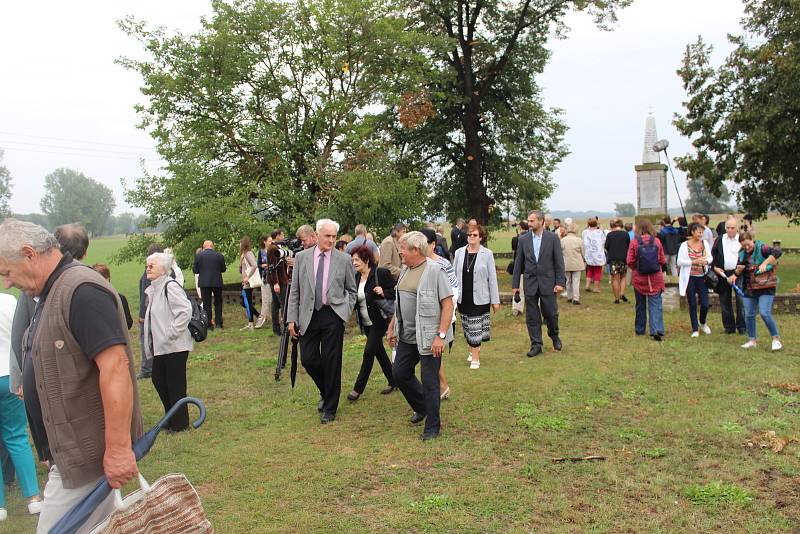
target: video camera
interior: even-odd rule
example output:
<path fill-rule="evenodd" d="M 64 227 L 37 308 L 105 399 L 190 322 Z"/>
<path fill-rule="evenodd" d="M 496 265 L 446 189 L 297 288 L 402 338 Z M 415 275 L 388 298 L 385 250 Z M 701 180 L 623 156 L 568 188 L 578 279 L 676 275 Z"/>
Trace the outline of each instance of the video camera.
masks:
<path fill-rule="evenodd" d="M 275 247 L 272 251 L 270 259 L 276 263 L 287 258 L 293 258 L 298 253 L 304 249 L 302 242 L 298 238 L 293 238 L 279 243 L 275 243 Z"/>

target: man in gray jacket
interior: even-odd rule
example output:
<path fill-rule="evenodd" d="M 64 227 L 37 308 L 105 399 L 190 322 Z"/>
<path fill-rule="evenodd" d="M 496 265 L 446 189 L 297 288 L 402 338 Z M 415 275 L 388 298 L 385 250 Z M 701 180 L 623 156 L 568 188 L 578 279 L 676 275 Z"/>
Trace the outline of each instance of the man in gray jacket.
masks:
<path fill-rule="evenodd" d="M 544 316 L 548 330 L 548 336 L 552 339 L 554 350 L 559 351 L 563 348 L 559 335 L 558 320 L 557 295 L 563 290 L 566 283 L 564 261 L 559 239 L 555 233 L 545 231 L 543 213 L 536 211 L 531 211 L 528 216 L 529 232 L 520 236 L 513 272 L 512 288 L 516 296 L 519 292 L 521 278 L 524 274 L 524 281 L 526 320 L 531 346 L 527 356 L 532 357 L 542 353 L 542 316 Z"/>
<path fill-rule="evenodd" d="M 393 368 L 395 383 L 401 391 L 414 412 L 410 420 L 413 425 L 425 420 L 425 427 L 420 439 L 426 441 L 436 438 L 440 431 L 440 394 L 439 371 L 444 347 L 454 338 L 451 323 L 453 315 L 453 293 L 445 272 L 433 261 L 427 258 L 428 239 L 420 232 L 412 231 L 400 238 L 399 248 L 404 265 L 397 284 L 396 312 L 388 328 L 387 336 L 391 345 L 397 347 Z M 416 378 L 415 371 L 417 363 L 421 364 L 422 383 Z"/>
<path fill-rule="evenodd" d="M 344 328 L 351 315 L 356 301 L 355 273 L 350 256 L 334 249 L 334 245 L 339 228 L 338 223 L 329 219 L 321 219 L 316 223 L 317 245 L 298 253 L 295 258 L 287 314 L 289 333 L 294 338 L 298 337 L 302 364 L 318 388 L 321 398 L 318 409 L 321 414 L 321 423 L 325 424 L 335 420 L 341 389 L 341 375 Z"/>

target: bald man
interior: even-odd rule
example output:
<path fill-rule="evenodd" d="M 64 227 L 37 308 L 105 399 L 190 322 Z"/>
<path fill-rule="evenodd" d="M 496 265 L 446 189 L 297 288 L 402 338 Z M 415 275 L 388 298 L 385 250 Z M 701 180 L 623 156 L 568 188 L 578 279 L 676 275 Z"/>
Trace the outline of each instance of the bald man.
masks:
<path fill-rule="evenodd" d="M 214 250 L 214 243 L 207 239 L 203 244 L 203 250 L 196 255 L 193 267 L 193 272 L 199 275 L 198 282 L 204 309 L 208 316 L 211 330 L 215 327 L 223 328 L 222 293 L 223 282 L 222 275 L 226 270 L 226 263 L 223 255 Z M 212 313 L 212 295 L 213 299 L 213 316 Z"/>

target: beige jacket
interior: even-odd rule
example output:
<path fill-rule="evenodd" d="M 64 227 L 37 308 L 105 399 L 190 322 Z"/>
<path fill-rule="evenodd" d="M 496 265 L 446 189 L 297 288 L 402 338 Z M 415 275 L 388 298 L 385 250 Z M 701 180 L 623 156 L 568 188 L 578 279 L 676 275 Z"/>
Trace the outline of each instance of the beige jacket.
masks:
<path fill-rule="evenodd" d="M 388 269 L 391 273 L 393 277 L 396 281 L 399 276 L 402 264 L 399 252 L 399 248 L 397 240 L 390 235 L 385 238 L 381 243 L 380 248 L 380 266 Z"/>
<path fill-rule="evenodd" d="M 565 272 L 581 271 L 585 270 L 584 249 L 583 240 L 573 233 L 568 233 L 565 237 L 561 239 L 561 246 L 565 264 Z"/>

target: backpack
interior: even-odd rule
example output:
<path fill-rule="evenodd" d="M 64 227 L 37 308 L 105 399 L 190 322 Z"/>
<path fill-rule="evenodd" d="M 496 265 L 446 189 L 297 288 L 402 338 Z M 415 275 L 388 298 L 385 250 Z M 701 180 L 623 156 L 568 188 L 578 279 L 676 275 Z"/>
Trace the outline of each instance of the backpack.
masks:
<path fill-rule="evenodd" d="M 190 302 L 192 310 L 190 320 L 187 327 L 192 337 L 197 342 L 203 342 L 207 337 L 209 322 L 208 317 L 202 306 L 198 305 L 195 299 L 187 297 Z M 167 290 L 169 280 L 165 286 L 165 296 L 168 300 Z"/>
<path fill-rule="evenodd" d="M 636 236 L 638 244 L 638 262 L 637 269 L 640 274 L 654 274 L 661 271 L 661 268 L 658 260 L 659 258 L 658 249 L 655 238 L 651 238 L 650 243 L 645 243 L 640 235 Z"/>

